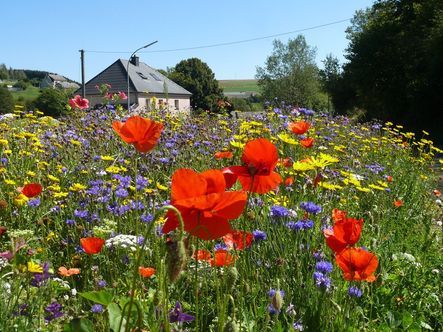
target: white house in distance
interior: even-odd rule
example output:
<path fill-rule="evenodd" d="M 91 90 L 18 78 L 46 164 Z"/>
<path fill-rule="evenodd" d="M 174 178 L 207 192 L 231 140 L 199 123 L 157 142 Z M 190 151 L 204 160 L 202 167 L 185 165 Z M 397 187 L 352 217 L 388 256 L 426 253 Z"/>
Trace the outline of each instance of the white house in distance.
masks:
<path fill-rule="evenodd" d="M 46 74 L 45 76 L 40 83 L 39 86 L 41 89 L 50 87 L 51 88 L 61 88 L 65 89 L 74 88 L 79 88 L 79 85 L 73 82 L 71 82 L 66 78 L 63 76 L 56 74 Z"/>
<path fill-rule="evenodd" d="M 188 91 L 163 75 L 159 72 L 142 62 L 140 62 L 138 57 L 135 56 L 130 59 L 128 70 L 129 74 L 130 96 L 130 102 L 132 107 L 138 109 L 144 108 L 149 109 L 155 99 L 156 101 L 156 107 L 167 105 L 170 110 L 185 111 L 190 111 L 190 98 L 192 94 Z M 103 84 L 111 84 L 109 92 L 114 93 L 123 92 L 128 93 L 127 80 L 127 70 L 128 60 L 119 59 L 112 64 L 85 84 L 85 96 L 89 101 L 91 106 L 103 103 L 103 99 L 97 87 Z M 81 88 L 75 92 L 81 95 Z M 126 106 L 126 101 L 121 101 L 122 105 Z"/>

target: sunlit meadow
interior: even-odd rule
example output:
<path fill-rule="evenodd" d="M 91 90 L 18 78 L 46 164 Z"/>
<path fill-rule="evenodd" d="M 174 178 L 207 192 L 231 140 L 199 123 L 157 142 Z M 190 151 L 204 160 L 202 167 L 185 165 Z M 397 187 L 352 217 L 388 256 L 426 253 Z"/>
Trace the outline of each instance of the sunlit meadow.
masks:
<path fill-rule="evenodd" d="M 356 124 L 346 117 L 333 117 L 306 109 L 268 107 L 267 111 L 245 120 L 219 116 L 183 117 L 159 110 L 128 119 L 121 107 L 110 105 L 102 109 L 92 110 L 80 98 L 72 101 L 69 116 L 55 120 L 38 112 L 26 113 L 18 108 L 13 116 L 1 116 L 0 124 L 0 331 L 364 331 L 421 330 L 438 331 L 442 329 L 442 210 L 436 174 L 432 167 L 439 150 L 425 133 L 418 137 L 391 123 Z"/>

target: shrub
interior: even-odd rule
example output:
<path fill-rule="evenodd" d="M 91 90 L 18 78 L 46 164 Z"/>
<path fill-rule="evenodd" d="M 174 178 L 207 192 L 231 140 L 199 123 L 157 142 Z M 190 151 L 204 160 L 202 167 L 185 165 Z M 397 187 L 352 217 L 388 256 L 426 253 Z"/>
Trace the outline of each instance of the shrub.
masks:
<path fill-rule="evenodd" d="M 44 89 L 41 94 L 36 100 L 33 106 L 38 109 L 46 115 L 56 117 L 63 115 L 65 111 L 65 107 L 68 102 L 68 98 L 64 92 L 60 90 L 54 89 Z"/>
<path fill-rule="evenodd" d="M 14 106 L 13 96 L 12 95 L 6 88 L 0 87 L 0 114 L 12 113 Z"/>

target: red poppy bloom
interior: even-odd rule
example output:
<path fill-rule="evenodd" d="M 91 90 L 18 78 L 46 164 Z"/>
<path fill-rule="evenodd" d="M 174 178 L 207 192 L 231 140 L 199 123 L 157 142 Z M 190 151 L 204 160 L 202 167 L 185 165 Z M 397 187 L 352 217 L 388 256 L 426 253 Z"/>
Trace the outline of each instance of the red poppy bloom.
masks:
<path fill-rule="evenodd" d="M 293 184 L 294 180 L 294 178 L 292 177 L 287 177 L 284 182 L 285 186 L 291 186 Z"/>
<path fill-rule="evenodd" d="M 140 152 L 144 153 L 152 150 L 157 143 L 160 137 L 163 128 L 163 124 L 147 119 L 143 118 L 139 116 L 132 116 L 125 122 L 114 121 L 112 125 L 116 133 L 127 143 L 132 144 Z"/>
<path fill-rule="evenodd" d="M 339 253 L 347 247 L 352 246 L 360 239 L 361 232 L 363 225 L 363 219 L 359 219 L 347 218 L 343 217 L 340 221 L 335 222 L 333 227 L 333 231 L 327 229 L 323 231 L 326 238 L 326 243 L 335 253 Z"/>
<path fill-rule="evenodd" d="M 300 143 L 303 147 L 308 148 L 312 147 L 313 145 L 314 139 L 312 138 L 305 138 L 301 140 L 300 139 Z"/>
<path fill-rule="evenodd" d="M 69 103 L 72 108 L 76 109 L 86 109 L 89 107 L 89 103 L 88 99 L 84 98 L 83 99 L 80 95 L 76 95 L 75 97 L 69 100 Z"/>
<path fill-rule="evenodd" d="M 18 189 L 19 192 L 24 195 L 28 198 L 32 198 L 38 196 L 42 191 L 42 187 L 40 184 L 36 183 L 29 183 L 31 184 L 27 184 L 23 187 Z"/>
<path fill-rule="evenodd" d="M 347 213 L 348 212 L 337 209 L 333 209 L 332 214 L 332 218 L 334 222 L 340 222 L 345 220 L 346 218 Z"/>
<path fill-rule="evenodd" d="M 223 235 L 223 240 L 226 245 L 228 248 L 232 248 L 238 250 L 242 250 L 251 246 L 254 239 L 253 235 L 252 233 L 238 230 L 229 233 L 224 236 Z"/>
<path fill-rule="evenodd" d="M 221 170 L 223 174 L 226 184 L 226 189 L 230 189 L 237 181 L 238 178 L 236 174 L 229 169 L 229 167 L 226 167 Z"/>
<path fill-rule="evenodd" d="M 227 170 L 236 175 L 242 186 L 243 190 L 263 194 L 268 192 L 277 188 L 282 181 L 282 179 L 279 174 L 274 171 L 278 161 L 278 153 L 275 145 L 266 139 L 260 138 L 248 142 L 246 145 L 242 156 L 243 166 L 236 166 L 228 167 Z"/>
<path fill-rule="evenodd" d="M 82 247 L 87 254 L 96 254 L 100 252 L 105 242 L 105 240 L 100 238 L 92 237 L 88 237 L 90 238 L 82 238 L 80 239 L 80 243 Z"/>
<path fill-rule="evenodd" d="M 214 156 L 217 159 L 229 159 L 233 158 L 233 153 L 229 151 L 219 151 L 215 153 Z"/>
<path fill-rule="evenodd" d="M 217 266 L 215 267 L 219 267 L 228 266 L 234 264 L 236 258 L 227 251 L 222 249 L 215 251 L 214 258 L 210 260 L 210 263 L 212 267 Z"/>
<path fill-rule="evenodd" d="M 204 240 L 209 240 L 216 239 L 232 231 L 231 225 L 228 220 L 235 219 L 241 215 L 246 204 L 247 194 L 240 191 L 226 192 L 226 183 L 223 174 L 220 170 L 209 170 L 202 173 L 198 173 L 190 169 L 179 169 L 172 175 L 172 185 L 171 204 L 175 206 L 181 213 L 184 221 L 184 227 L 187 232 Z M 167 220 L 163 227 L 163 233 L 168 233 L 177 228 L 179 224 L 176 215 L 172 212 L 167 212 Z"/>
<path fill-rule="evenodd" d="M 207 250 L 203 249 L 199 249 L 199 250 L 195 252 L 193 256 L 196 260 L 201 261 L 210 261 L 212 257 L 211 252 L 210 252 Z"/>
<path fill-rule="evenodd" d="M 388 177 L 387 175 L 387 180 L 388 182 L 392 182 L 393 181 L 393 177 L 389 175 Z"/>
<path fill-rule="evenodd" d="M 294 133 L 294 134 L 301 135 L 307 132 L 310 127 L 310 125 L 308 122 L 302 121 L 298 121 L 296 122 L 292 122 L 288 124 L 288 129 Z"/>
<path fill-rule="evenodd" d="M 398 208 L 399 207 L 403 206 L 403 201 L 401 200 L 395 200 L 394 202 L 394 206 Z"/>
<path fill-rule="evenodd" d="M 361 248 L 347 248 L 340 253 L 336 257 L 336 262 L 344 274 L 344 279 L 350 281 L 363 281 L 372 282 L 376 280 L 374 273 L 378 266 L 378 259 L 375 254 L 369 252 Z"/>
<path fill-rule="evenodd" d="M 149 267 L 144 267 L 140 266 L 139 269 L 139 274 L 144 278 L 148 278 L 154 275 L 156 272 L 155 268 Z"/>

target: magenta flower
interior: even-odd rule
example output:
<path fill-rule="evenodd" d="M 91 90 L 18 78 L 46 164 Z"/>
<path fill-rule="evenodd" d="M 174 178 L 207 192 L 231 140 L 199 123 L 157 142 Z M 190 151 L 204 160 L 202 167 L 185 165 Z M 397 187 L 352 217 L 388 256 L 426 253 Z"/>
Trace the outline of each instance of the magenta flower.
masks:
<path fill-rule="evenodd" d="M 69 100 L 69 103 L 72 108 L 77 109 L 85 109 L 89 108 L 89 103 L 88 99 L 84 98 L 83 99 L 80 95 L 76 95 L 75 97 Z"/>

